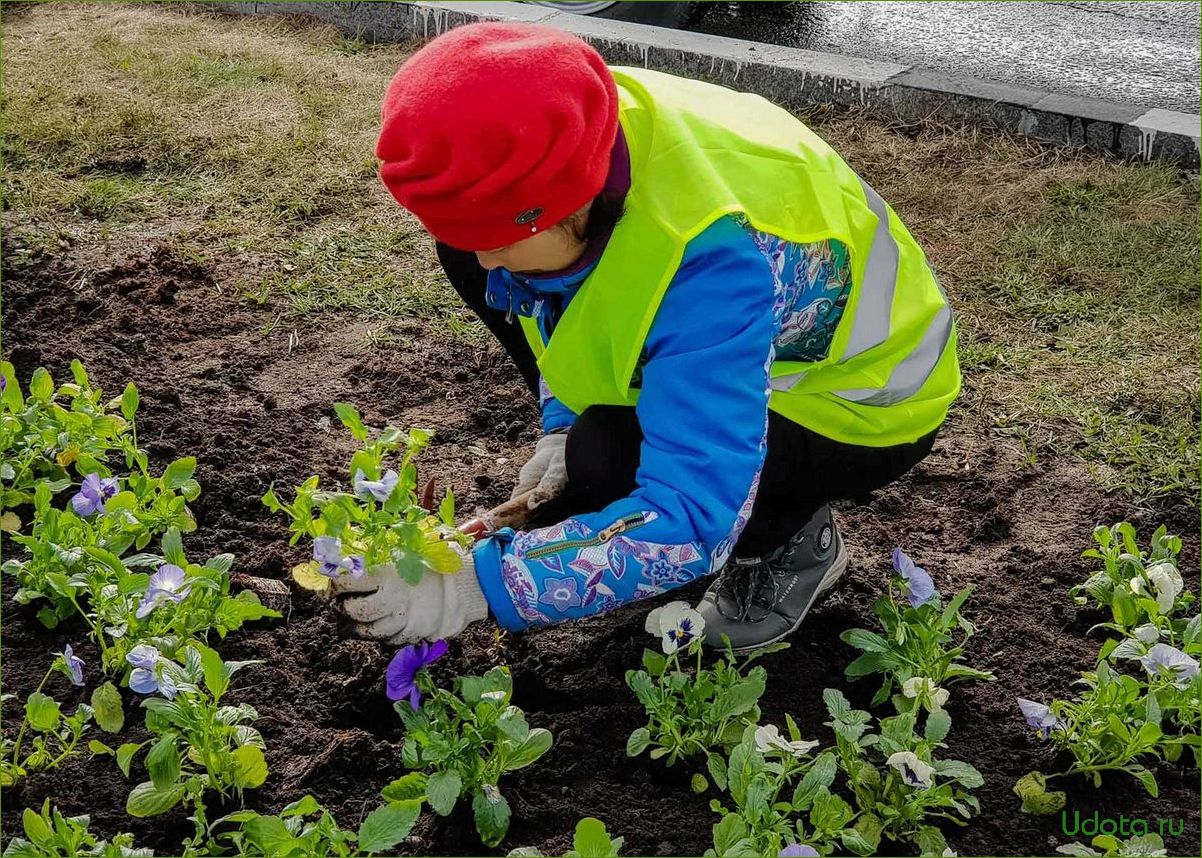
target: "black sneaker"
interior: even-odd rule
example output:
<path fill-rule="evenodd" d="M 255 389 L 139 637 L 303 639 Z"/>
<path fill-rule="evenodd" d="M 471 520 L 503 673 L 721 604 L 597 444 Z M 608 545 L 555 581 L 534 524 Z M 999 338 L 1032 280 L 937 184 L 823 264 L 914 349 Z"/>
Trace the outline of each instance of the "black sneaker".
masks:
<path fill-rule="evenodd" d="M 846 570 L 848 563 L 846 548 L 836 528 L 829 505 L 825 505 L 815 513 L 807 524 L 782 547 L 763 557 L 731 559 L 695 609 L 705 618 L 705 643 L 713 647 L 723 647 L 722 635 L 728 636 L 734 652 L 744 652 L 783 639 L 797 629 L 820 594 L 831 588 Z"/>

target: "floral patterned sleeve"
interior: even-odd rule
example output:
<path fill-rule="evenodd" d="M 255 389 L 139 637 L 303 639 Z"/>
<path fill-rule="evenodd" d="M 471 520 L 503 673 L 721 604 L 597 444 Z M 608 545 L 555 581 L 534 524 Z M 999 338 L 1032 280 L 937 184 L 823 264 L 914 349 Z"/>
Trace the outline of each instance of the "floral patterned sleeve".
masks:
<path fill-rule="evenodd" d="M 757 235 L 734 219 L 725 217 L 689 244 L 679 271 L 664 298 L 646 343 L 637 413 L 644 436 L 635 492 L 595 513 L 576 516 L 549 527 L 527 531 L 504 530 L 479 544 L 474 554 L 476 572 L 493 616 L 506 628 L 517 630 L 593 615 L 676 588 L 722 568 L 750 515 L 765 453 L 769 390 L 768 373 L 780 335 L 803 290 L 791 289 L 771 256 L 781 248 L 764 246 Z M 785 333 L 796 342 L 797 319 Z"/>

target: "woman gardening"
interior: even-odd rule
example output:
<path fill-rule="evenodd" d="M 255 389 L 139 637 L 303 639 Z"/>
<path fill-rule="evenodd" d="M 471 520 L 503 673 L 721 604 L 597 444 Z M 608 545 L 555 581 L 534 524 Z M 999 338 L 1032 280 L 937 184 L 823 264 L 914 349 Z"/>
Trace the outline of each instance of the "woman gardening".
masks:
<path fill-rule="evenodd" d="M 460 27 L 432 41 L 404 64 L 386 92 L 376 152 L 387 189 L 431 234 L 450 283 L 507 350 L 541 407 L 543 433 L 513 492 L 528 493 L 541 528 L 500 531 L 477 544 L 454 575 L 426 575 L 416 587 L 388 574 L 334 580 L 337 604 L 361 636 L 397 642 L 448 637 L 489 616 L 511 631 L 595 615 L 706 577 L 711 583 L 699 605 L 707 643 L 749 649 L 787 637 L 847 568 L 847 553 L 828 504 L 891 483 L 926 456 L 961 384 L 950 305 L 918 245 L 891 209 L 836 153 L 796 118 L 760 97 L 643 69 L 607 67 L 598 52 L 572 35 L 543 26 L 490 23 Z"/>

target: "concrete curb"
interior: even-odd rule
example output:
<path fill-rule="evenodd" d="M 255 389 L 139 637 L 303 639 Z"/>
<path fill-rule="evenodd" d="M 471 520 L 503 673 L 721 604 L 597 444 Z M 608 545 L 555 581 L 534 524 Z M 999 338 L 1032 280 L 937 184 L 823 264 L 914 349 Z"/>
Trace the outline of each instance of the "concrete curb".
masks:
<path fill-rule="evenodd" d="M 1078 97 L 903 65 L 563 13 L 545 7 L 509 2 L 213 2 L 209 7 L 240 14 L 306 14 L 325 20 L 345 33 L 375 42 L 426 41 L 453 27 L 478 20 L 513 20 L 551 24 L 588 39 L 611 63 L 642 66 L 705 80 L 758 94 L 795 110 L 818 104 L 867 107 L 904 121 L 927 119 L 975 123 L 1013 131 L 1055 144 L 1093 149 L 1139 160 L 1162 160 L 1190 169 L 1199 169 L 1202 116 Z"/>

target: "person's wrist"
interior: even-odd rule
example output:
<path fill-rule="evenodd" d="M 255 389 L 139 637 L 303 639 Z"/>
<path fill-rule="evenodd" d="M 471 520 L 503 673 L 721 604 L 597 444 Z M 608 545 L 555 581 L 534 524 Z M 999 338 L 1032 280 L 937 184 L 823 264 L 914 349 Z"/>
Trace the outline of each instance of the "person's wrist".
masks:
<path fill-rule="evenodd" d="M 469 551 L 466 555 L 460 571 L 454 574 L 454 584 L 457 597 L 467 623 L 473 622 L 484 619 L 488 616 L 488 603 L 478 582 L 472 553 Z"/>

